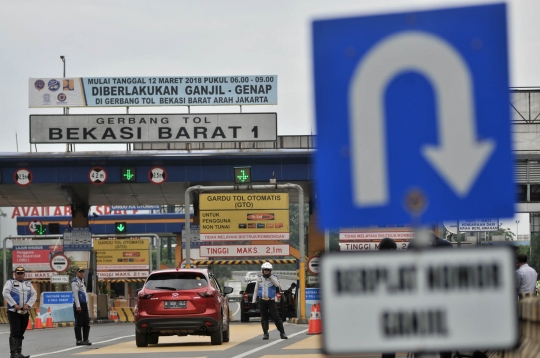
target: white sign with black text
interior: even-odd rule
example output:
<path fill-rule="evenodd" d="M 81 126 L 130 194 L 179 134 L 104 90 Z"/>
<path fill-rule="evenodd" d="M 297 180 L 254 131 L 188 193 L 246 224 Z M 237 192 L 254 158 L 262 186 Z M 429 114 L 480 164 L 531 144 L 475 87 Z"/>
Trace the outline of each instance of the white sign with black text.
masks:
<path fill-rule="evenodd" d="M 51 277 L 51 283 L 54 284 L 64 284 L 69 283 L 69 276 L 67 275 L 55 275 Z"/>
<path fill-rule="evenodd" d="M 248 257 L 271 256 L 289 256 L 289 244 L 270 244 L 268 245 L 224 245 L 202 246 L 199 248 L 201 257 Z"/>
<path fill-rule="evenodd" d="M 69 265 L 69 260 L 65 255 L 59 254 L 52 257 L 50 262 L 50 266 L 53 271 L 61 273 L 66 271 Z"/>
<path fill-rule="evenodd" d="M 476 232 L 495 231 L 499 231 L 499 219 L 476 219 L 474 220 L 459 220 L 458 223 L 459 223 L 458 227 L 460 232 Z"/>
<path fill-rule="evenodd" d="M 211 114 L 189 114 L 115 114 L 81 115 L 30 115 L 30 143 L 125 143 L 164 142 L 212 142 L 273 141 L 277 140 L 277 113 L 233 113 Z"/>
<path fill-rule="evenodd" d="M 514 283 L 515 259 L 511 247 L 489 247 L 464 250 L 447 250 L 427 249 L 423 251 L 382 251 L 366 253 L 337 253 L 324 255 L 321 260 L 321 310 L 324 314 L 323 327 L 323 348 L 326 354 L 348 354 L 386 351 L 390 352 L 403 351 L 444 351 L 511 348 L 519 341 L 516 294 Z M 354 325 L 354 329 L 348 328 L 347 323 Z"/>

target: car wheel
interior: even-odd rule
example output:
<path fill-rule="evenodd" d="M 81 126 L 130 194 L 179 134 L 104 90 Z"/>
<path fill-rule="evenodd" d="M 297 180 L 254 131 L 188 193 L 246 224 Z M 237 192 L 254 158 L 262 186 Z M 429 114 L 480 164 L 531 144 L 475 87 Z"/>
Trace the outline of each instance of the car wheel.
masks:
<path fill-rule="evenodd" d="M 222 345 L 223 341 L 222 324 L 219 324 L 216 331 L 212 332 L 211 333 L 211 344 L 214 345 Z"/>
<path fill-rule="evenodd" d="M 145 332 L 141 333 L 140 333 L 136 331 L 136 346 L 139 347 L 147 347 L 149 343 L 149 341 L 148 337 Z"/>
<path fill-rule="evenodd" d="M 241 322 L 249 322 L 249 317 L 242 309 L 241 314 Z"/>
<path fill-rule="evenodd" d="M 148 343 L 151 344 L 158 344 L 159 340 L 159 335 L 157 334 L 153 334 L 148 337 Z"/>
<path fill-rule="evenodd" d="M 228 324 L 226 331 L 222 331 L 222 341 L 225 342 L 229 342 L 230 340 L 230 328 Z"/>

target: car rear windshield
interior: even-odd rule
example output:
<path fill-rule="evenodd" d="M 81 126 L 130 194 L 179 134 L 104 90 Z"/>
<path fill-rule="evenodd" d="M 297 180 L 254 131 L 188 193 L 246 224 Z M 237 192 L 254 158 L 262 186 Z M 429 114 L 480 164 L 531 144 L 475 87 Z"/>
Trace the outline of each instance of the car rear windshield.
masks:
<path fill-rule="evenodd" d="M 192 272 L 177 273 L 156 274 L 149 277 L 145 285 L 146 288 L 151 289 L 165 289 L 186 290 L 207 287 L 208 282 L 204 274 Z"/>

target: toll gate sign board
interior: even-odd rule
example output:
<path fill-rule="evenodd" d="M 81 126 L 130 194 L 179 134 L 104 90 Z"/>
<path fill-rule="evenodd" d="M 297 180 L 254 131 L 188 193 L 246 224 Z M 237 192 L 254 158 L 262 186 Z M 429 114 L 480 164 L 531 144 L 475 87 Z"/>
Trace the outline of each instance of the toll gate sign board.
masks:
<path fill-rule="evenodd" d="M 107 77 L 29 78 L 29 108 L 76 107 L 176 106 L 255 105 L 277 105 L 277 83 L 278 77 L 274 75 L 250 75 L 246 76 L 204 76 L 126 77 Z"/>
<path fill-rule="evenodd" d="M 104 239 L 94 240 L 94 249 L 96 253 L 96 258 L 98 270 L 149 270 L 149 239 L 114 239 L 110 240 Z"/>
<path fill-rule="evenodd" d="M 272 240 L 289 240 L 289 198 L 288 193 L 215 193 L 211 194 L 201 194 L 199 198 L 200 204 L 200 235 L 201 241 Z"/>
<path fill-rule="evenodd" d="M 430 352 L 487 349 L 506 349 L 516 345 L 519 338 L 516 302 L 517 296 L 514 284 L 515 259 L 511 247 L 492 247 L 463 250 L 428 249 L 423 251 L 382 251 L 367 253 L 344 253 L 324 255 L 321 260 L 321 283 L 323 322 L 323 348 L 326 354 L 349 354 L 388 351 Z"/>
<path fill-rule="evenodd" d="M 224 113 L 220 114 L 118 114 L 78 115 L 30 115 L 30 143 L 135 143 L 156 142 L 216 142 L 275 141 L 277 137 L 277 113 Z"/>

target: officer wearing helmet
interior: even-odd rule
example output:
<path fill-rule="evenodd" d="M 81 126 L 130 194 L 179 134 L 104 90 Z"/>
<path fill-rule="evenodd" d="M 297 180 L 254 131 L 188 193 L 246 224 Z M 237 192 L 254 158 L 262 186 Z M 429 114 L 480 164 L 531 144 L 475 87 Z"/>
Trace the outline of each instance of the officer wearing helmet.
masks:
<path fill-rule="evenodd" d="M 278 278 L 274 275 L 272 275 L 272 266 L 268 261 L 261 265 L 262 274 L 257 278 L 252 302 L 256 303 L 258 298 L 260 302 L 261 322 L 264 335 L 263 336 L 263 340 L 268 340 L 269 336 L 268 332 L 269 328 L 269 316 L 272 318 L 280 334 L 280 339 L 288 339 L 285 333 L 282 321 L 278 313 L 275 301 L 276 292 L 280 285 Z"/>

